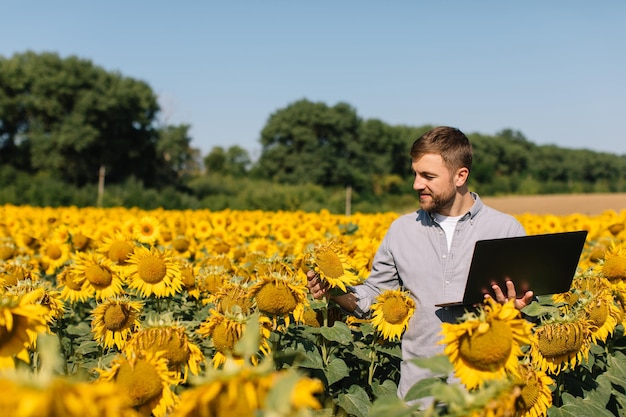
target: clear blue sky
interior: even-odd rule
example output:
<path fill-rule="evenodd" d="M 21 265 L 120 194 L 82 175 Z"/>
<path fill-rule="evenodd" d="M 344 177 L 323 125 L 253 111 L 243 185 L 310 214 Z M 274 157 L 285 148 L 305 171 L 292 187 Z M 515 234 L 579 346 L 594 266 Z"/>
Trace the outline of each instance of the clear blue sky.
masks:
<path fill-rule="evenodd" d="M 2 0 L 0 34 L 0 55 L 7 57 L 27 50 L 56 52 L 62 56 L 76 55 L 106 69 L 148 82 L 160 98 L 163 118 L 169 123 L 190 123 L 193 145 L 205 154 L 215 146 L 243 146 L 255 157 L 260 152 L 259 135 L 270 114 L 301 98 L 333 105 L 341 101 L 351 104 L 362 118 L 377 118 L 390 124 L 455 126 L 467 133 L 493 134 L 505 128 L 520 130 L 531 142 L 626 154 L 626 1 L 385 1 L 352 0 L 280 1 L 94 1 Z"/>

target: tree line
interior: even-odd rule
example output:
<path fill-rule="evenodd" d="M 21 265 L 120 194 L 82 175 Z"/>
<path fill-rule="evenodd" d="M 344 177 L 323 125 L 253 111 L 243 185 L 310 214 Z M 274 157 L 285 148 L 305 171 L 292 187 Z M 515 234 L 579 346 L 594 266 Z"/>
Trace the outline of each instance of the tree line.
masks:
<path fill-rule="evenodd" d="M 364 211 L 397 210 L 415 206 L 408 151 L 413 141 L 432 126 L 391 125 L 381 120 L 361 118 L 351 104 L 341 102 L 334 105 L 302 99 L 274 111 L 259 134 L 261 149 L 260 157 L 253 162 L 247 150 L 239 146 L 214 146 L 206 156 L 193 147 L 188 125 L 171 125 L 161 121 L 157 96 L 147 83 L 106 70 L 85 59 L 74 56 L 63 58 L 54 53 L 28 52 L 0 59 L 0 203 L 43 205 L 96 205 L 98 174 L 105 173 L 105 193 L 98 202 L 103 205 L 180 208 L 293 210 L 297 209 L 342 211 L 345 204 L 345 189 L 353 190 L 354 209 Z M 466 132 L 473 144 L 475 156 L 470 182 L 472 188 L 483 195 L 625 191 L 626 156 L 581 149 L 567 149 L 551 145 L 535 145 L 519 131 L 506 129 L 493 135 Z"/>

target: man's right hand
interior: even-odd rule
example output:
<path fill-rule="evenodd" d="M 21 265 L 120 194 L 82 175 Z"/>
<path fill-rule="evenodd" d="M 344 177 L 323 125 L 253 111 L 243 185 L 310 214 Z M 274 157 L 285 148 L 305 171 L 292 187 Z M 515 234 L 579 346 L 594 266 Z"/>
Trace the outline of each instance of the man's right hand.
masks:
<path fill-rule="evenodd" d="M 320 299 L 323 297 L 328 297 L 329 293 L 329 284 L 321 279 L 313 270 L 309 270 L 306 275 L 307 275 L 307 286 L 314 299 Z"/>

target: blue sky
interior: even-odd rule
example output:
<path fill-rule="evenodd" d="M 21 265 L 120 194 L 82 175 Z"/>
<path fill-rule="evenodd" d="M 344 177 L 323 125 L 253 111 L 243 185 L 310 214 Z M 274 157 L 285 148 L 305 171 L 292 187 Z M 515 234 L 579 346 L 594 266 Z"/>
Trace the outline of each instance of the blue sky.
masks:
<path fill-rule="evenodd" d="M 76 55 L 106 69 L 148 82 L 160 99 L 163 121 L 191 124 L 192 144 L 206 154 L 215 146 L 243 146 L 255 157 L 260 152 L 259 135 L 270 114 L 302 98 L 333 105 L 340 101 L 350 103 L 362 118 L 376 118 L 391 124 L 419 125 L 453 125 L 468 133 L 494 134 L 505 128 L 520 130 L 531 142 L 626 154 L 626 135 L 623 127 L 626 116 L 626 1 L 393 1 L 270 1 L 63 1 L 2 0 L 0 55 L 6 58 L 26 50 L 55 52 L 63 56 Z"/>

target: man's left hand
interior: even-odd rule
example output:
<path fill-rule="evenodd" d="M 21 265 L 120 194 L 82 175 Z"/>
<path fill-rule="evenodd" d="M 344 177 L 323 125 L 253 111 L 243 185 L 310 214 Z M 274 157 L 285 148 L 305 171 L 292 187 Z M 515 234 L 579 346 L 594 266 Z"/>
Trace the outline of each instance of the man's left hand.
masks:
<path fill-rule="evenodd" d="M 533 300 L 534 295 L 532 291 L 527 291 L 521 298 L 517 298 L 517 296 L 514 283 L 510 280 L 506 280 L 506 296 L 500 286 L 496 284 L 492 285 L 492 290 L 493 290 L 496 301 L 502 304 L 507 302 L 512 299 L 515 299 L 514 306 L 519 310 L 520 310 L 530 304 Z M 485 296 L 486 298 L 491 297 L 491 295 L 487 294 Z"/>

